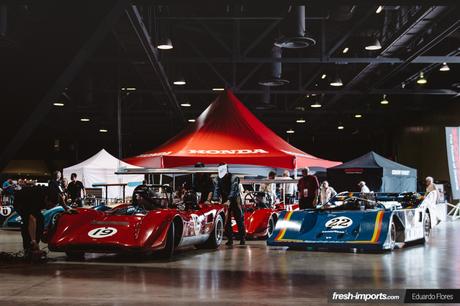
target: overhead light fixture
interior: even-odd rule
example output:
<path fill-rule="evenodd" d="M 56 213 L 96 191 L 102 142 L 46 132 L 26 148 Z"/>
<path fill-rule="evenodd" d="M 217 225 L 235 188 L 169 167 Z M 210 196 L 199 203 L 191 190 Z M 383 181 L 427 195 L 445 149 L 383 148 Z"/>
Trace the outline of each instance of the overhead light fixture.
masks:
<path fill-rule="evenodd" d="M 339 130 L 343 130 L 344 128 L 344 126 L 342 125 L 340 125 L 336 128 Z"/>
<path fill-rule="evenodd" d="M 60 102 L 57 102 L 53 103 L 53 105 L 59 107 L 63 107 L 64 105 L 64 103 Z"/>
<path fill-rule="evenodd" d="M 371 51 L 380 50 L 382 47 L 380 41 L 377 39 L 373 39 L 369 41 L 369 42 L 365 47 L 366 50 Z"/>
<path fill-rule="evenodd" d="M 298 120 L 297 118 L 296 123 L 304 123 L 307 121 L 305 119 L 301 118 L 299 119 Z"/>
<path fill-rule="evenodd" d="M 167 38 L 162 40 L 161 40 L 158 45 L 157 48 L 163 50 L 168 50 L 173 49 L 173 45 L 171 39 Z"/>
<path fill-rule="evenodd" d="M 379 5 L 376 11 L 376 14 L 378 14 L 382 12 L 383 8 L 384 7 L 380 5 L 380 7 Z"/>
<path fill-rule="evenodd" d="M 328 76 L 325 74 L 326 73 L 322 74 L 321 79 L 324 79 Z"/>
<path fill-rule="evenodd" d="M 182 103 L 181 106 L 184 107 L 191 107 L 191 104 L 189 103 Z"/>
<path fill-rule="evenodd" d="M 316 44 L 316 40 L 308 34 L 308 31 L 306 31 L 305 20 L 305 5 L 300 5 L 302 6 L 297 5 L 292 7 L 287 18 L 293 21 L 293 22 L 288 23 L 287 33 L 275 41 L 274 45 L 281 48 L 288 48 L 293 49 L 310 47 Z"/>
<path fill-rule="evenodd" d="M 80 121 L 83 122 L 88 122 L 91 120 L 88 118 L 81 118 Z"/>
<path fill-rule="evenodd" d="M 217 88 L 212 88 L 213 91 L 224 91 L 225 89 L 226 88 L 215 87 Z"/>
<path fill-rule="evenodd" d="M 322 106 L 319 102 L 315 102 L 315 103 L 310 105 L 311 108 L 321 108 Z"/>
<path fill-rule="evenodd" d="M 420 72 L 419 78 L 418 78 L 416 82 L 417 82 L 417 84 L 423 85 L 427 83 L 427 79 L 424 77 L 424 73 L 422 72 Z"/>
<path fill-rule="evenodd" d="M 186 82 L 184 78 L 182 77 L 179 78 L 175 81 L 173 83 L 174 85 L 178 85 L 181 86 L 186 85 Z"/>
<path fill-rule="evenodd" d="M 385 94 L 384 93 L 383 98 L 380 102 L 380 104 L 384 105 L 388 105 L 389 103 L 389 101 L 387 99 Z"/>
<path fill-rule="evenodd" d="M 338 76 L 337 76 L 330 82 L 330 86 L 337 87 L 343 86 L 343 83 L 340 77 Z"/>
<path fill-rule="evenodd" d="M 195 122 L 197 120 L 193 119 L 188 119 L 188 122 Z"/>
<path fill-rule="evenodd" d="M 294 130 L 290 129 L 285 132 L 288 134 L 293 134 L 296 132 Z"/>
<path fill-rule="evenodd" d="M 344 54 L 346 54 L 349 50 L 349 48 L 347 47 L 345 47 L 342 52 Z"/>
<path fill-rule="evenodd" d="M 448 66 L 446 62 L 444 62 L 440 68 L 439 71 L 444 71 L 442 72 L 450 71 L 450 67 Z"/>
<path fill-rule="evenodd" d="M 362 118 L 362 115 L 360 114 L 355 114 L 354 117 L 357 118 Z"/>
<path fill-rule="evenodd" d="M 107 133 L 109 131 L 106 129 L 99 129 L 99 132 L 103 133 Z"/>

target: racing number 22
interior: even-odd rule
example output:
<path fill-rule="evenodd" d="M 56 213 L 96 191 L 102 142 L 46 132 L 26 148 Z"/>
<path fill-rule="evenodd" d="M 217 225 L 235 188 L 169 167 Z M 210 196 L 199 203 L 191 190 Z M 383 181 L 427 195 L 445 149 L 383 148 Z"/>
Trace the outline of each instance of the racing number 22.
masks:
<path fill-rule="evenodd" d="M 351 219 L 347 217 L 336 217 L 338 218 L 334 218 L 328 221 L 325 226 L 329 228 L 336 229 L 342 228 L 346 228 L 350 226 L 353 223 Z"/>

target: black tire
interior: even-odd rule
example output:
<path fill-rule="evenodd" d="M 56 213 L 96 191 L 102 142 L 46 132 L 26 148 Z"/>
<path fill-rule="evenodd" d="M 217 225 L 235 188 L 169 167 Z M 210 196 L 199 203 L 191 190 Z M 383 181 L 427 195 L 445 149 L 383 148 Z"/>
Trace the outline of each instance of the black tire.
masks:
<path fill-rule="evenodd" d="M 157 252 L 158 256 L 162 258 L 170 258 L 173 256 L 175 248 L 175 244 L 174 240 L 175 236 L 175 229 L 174 222 L 171 222 L 170 226 L 169 226 L 166 238 L 166 243 L 165 248 Z"/>
<path fill-rule="evenodd" d="M 396 245 L 396 236 L 397 234 L 395 221 L 394 223 L 393 219 L 390 225 L 390 229 L 389 233 L 390 237 L 390 245 L 389 249 L 390 251 L 394 250 L 394 249 Z"/>
<path fill-rule="evenodd" d="M 423 241 L 424 243 L 429 242 L 431 234 L 431 218 L 429 212 L 425 213 L 425 217 L 423 227 L 424 225 L 424 236 Z"/>
<path fill-rule="evenodd" d="M 275 216 L 271 215 L 268 221 L 267 234 L 265 238 L 268 239 L 273 234 L 276 224 L 276 222 L 274 217 Z"/>
<path fill-rule="evenodd" d="M 217 249 L 221 244 L 223 239 L 224 233 L 224 227 L 222 215 L 218 214 L 214 222 L 214 227 L 208 239 L 203 245 L 197 247 L 200 247 L 198 248 Z"/>
<path fill-rule="evenodd" d="M 85 256 L 85 252 L 81 251 L 65 251 L 66 255 L 69 260 L 83 260 Z"/>

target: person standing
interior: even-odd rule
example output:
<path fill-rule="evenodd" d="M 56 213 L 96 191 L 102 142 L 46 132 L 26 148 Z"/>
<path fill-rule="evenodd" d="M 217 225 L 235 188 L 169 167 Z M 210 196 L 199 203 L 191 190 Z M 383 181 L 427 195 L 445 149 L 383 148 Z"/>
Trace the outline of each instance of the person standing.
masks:
<path fill-rule="evenodd" d="M 307 167 L 302 170 L 302 177 L 298 183 L 299 205 L 299 209 L 315 208 L 317 204 L 318 200 L 318 196 L 319 184 L 317 177 L 309 174 L 309 168 Z"/>
<path fill-rule="evenodd" d="M 65 191 L 61 184 L 62 180 L 61 179 L 61 172 L 59 171 L 54 171 L 53 174 L 52 178 L 48 183 L 49 194 L 48 192 L 49 199 L 55 206 L 59 204 L 65 208 L 67 207 L 67 206 L 65 202 Z"/>
<path fill-rule="evenodd" d="M 322 205 L 326 204 L 329 200 L 337 194 L 337 192 L 330 186 L 329 185 L 328 181 L 323 181 L 320 188 L 320 204 Z"/>
<path fill-rule="evenodd" d="M 67 192 L 71 200 L 71 203 L 77 205 L 78 207 L 82 207 L 83 202 L 82 200 L 86 195 L 85 187 L 81 181 L 77 180 L 77 174 L 72 172 L 71 176 L 71 180 L 69 184 L 67 186 Z"/>
<path fill-rule="evenodd" d="M 274 205 L 276 202 L 276 184 L 274 183 L 265 183 L 260 185 L 260 191 L 264 192 L 269 195 L 271 199 L 271 203 L 269 204 Z M 274 171 L 270 171 L 267 178 L 269 180 L 274 180 L 276 176 L 276 174 Z"/>
<path fill-rule="evenodd" d="M 192 184 L 192 188 L 196 193 L 200 193 L 201 195 L 198 203 L 202 203 L 209 204 L 212 198 L 214 186 L 213 182 L 209 173 L 195 173 L 193 176 Z M 195 168 L 204 168 L 205 164 L 199 162 L 195 164 Z"/>
<path fill-rule="evenodd" d="M 286 203 L 283 204 L 293 204 L 293 202 L 296 192 L 296 184 L 294 183 L 283 183 L 283 191 Z M 288 180 L 292 180 L 292 179 L 288 170 L 285 170 L 281 179 Z"/>
<path fill-rule="evenodd" d="M 365 181 L 360 181 L 358 184 L 358 185 L 360 188 L 360 192 L 363 193 L 371 193 L 370 189 L 367 187 L 369 186 L 367 186 Z"/>
<path fill-rule="evenodd" d="M 246 234 L 244 224 L 244 214 L 242 206 L 242 200 L 240 194 L 240 189 L 239 187 L 240 181 L 238 177 L 231 174 L 228 170 L 227 164 L 219 164 L 218 171 L 218 177 L 215 183 L 213 195 L 213 200 L 217 201 L 221 200 L 223 204 L 228 206 L 225 223 L 225 233 L 228 240 L 226 244 L 230 246 L 233 245 L 232 217 L 234 218 L 237 224 L 240 241 L 240 245 L 245 245 L 245 238 Z"/>

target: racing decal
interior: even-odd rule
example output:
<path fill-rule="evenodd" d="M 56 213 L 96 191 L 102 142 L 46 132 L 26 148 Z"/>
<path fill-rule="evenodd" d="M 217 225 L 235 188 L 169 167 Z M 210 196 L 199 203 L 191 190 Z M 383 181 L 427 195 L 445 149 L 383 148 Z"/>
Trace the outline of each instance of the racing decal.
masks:
<path fill-rule="evenodd" d="M 353 223 L 352 219 L 349 218 L 344 216 L 339 216 L 341 217 L 336 217 L 326 222 L 325 226 L 326 228 L 335 230 L 336 229 L 342 229 L 350 227 Z"/>
<path fill-rule="evenodd" d="M 92 230 L 88 232 L 88 236 L 92 238 L 104 238 L 112 236 L 116 234 L 117 233 L 117 229 L 112 227 L 101 227 L 93 229 Z"/>
<path fill-rule="evenodd" d="M 192 224 L 194 232 L 194 235 L 199 235 L 201 231 L 201 229 L 203 225 L 205 218 L 203 215 L 199 216 L 195 214 L 191 214 Z"/>
<path fill-rule="evenodd" d="M 282 228 L 276 237 L 275 240 L 282 240 L 286 232 L 286 229 L 288 228 Z M 293 213 L 293 211 L 288 211 L 290 212 L 287 212 L 283 219 L 285 221 L 289 221 Z"/>
<path fill-rule="evenodd" d="M 12 208 L 9 206 L 1 206 L 0 209 L 0 215 L 5 217 L 9 216 L 12 212 Z"/>
<path fill-rule="evenodd" d="M 383 211 L 379 211 L 376 216 L 373 235 L 370 241 L 346 241 L 349 243 L 369 243 L 373 244 L 377 243 L 380 237 L 382 225 L 382 221 L 384 214 L 384 212 Z"/>

